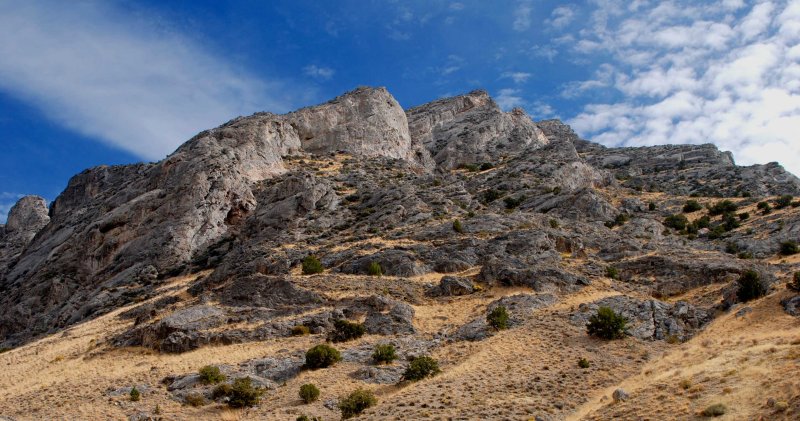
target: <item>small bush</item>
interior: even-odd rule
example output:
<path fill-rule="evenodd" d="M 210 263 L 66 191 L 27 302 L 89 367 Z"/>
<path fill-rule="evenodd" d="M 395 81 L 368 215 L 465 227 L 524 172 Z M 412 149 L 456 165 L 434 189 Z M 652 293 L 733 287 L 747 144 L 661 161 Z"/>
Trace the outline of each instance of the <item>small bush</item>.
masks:
<path fill-rule="evenodd" d="M 611 279 L 618 280 L 619 278 L 619 274 L 618 269 L 612 266 L 607 266 L 606 269 L 606 277 L 610 278 Z"/>
<path fill-rule="evenodd" d="M 363 324 L 348 321 L 341 319 L 334 320 L 334 330 L 328 334 L 328 340 L 335 343 L 356 339 L 362 336 L 367 332 Z"/>
<path fill-rule="evenodd" d="M 793 199 L 793 195 L 781 195 L 776 201 L 776 205 L 774 206 L 778 209 L 782 209 L 788 207 L 791 203 Z"/>
<path fill-rule="evenodd" d="M 488 162 L 485 162 L 481 164 L 480 169 L 481 171 L 485 171 L 494 168 L 494 166 L 493 164 Z"/>
<path fill-rule="evenodd" d="M 310 334 L 310 328 L 304 325 L 297 325 L 292 327 L 291 332 L 292 336 L 302 336 Z"/>
<path fill-rule="evenodd" d="M 381 265 L 377 262 L 371 262 L 368 267 L 367 271 L 370 276 L 382 276 L 382 269 Z"/>
<path fill-rule="evenodd" d="M 228 405 L 233 408 L 238 408 L 251 407 L 258 404 L 264 391 L 253 386 L 252 381 L 249 377 L 235 379 L 230 389 Z"/>
<path fill-rule="evenodd" d="M 212 399 L 217 400 L 221 398 L 230 396 L 232 392 L 232 385 L 224 383 L 215 387 L 212 393 Z"/>
<path fill-rule="evenodd" d="M 522 195 L 517 198 L 507 197 L 503 199 L 505 206 L 505 208 L 510 210 L 518 207 L 523 203 L 526 198 L 525 195 Z"/>
<path fill-rule="evenodd" d="M 737 293 L 738 299 L 742 302 L 746 302 L 766 295 L 767 290 L 761 281 L 759 274 L 752 270 L 746 270 L 737 281 L 739 287 Z"/>
<path fill-rule="evenodd" d="M 621 226 L 625 224 L 629 219 L 629 218 L 627 214 L 619 214 L 615 217 L 614 221 L 610 221 L 605 223 L 605 227 L 612 228 L 616 226 Z"/>
<path fill-rule="evenodd" d="M 338 407 L 342 413 L 342 419 L 348 419 L 358 415 L 368 408 L 376 404 L 377 400 L 372 392 L 362 388 L 358 388 L 346 397 L 341 398 L 338 404 Z"/>
<path fill-rule="evenodd" d="M 695 220 L 694 224 L 698 229 L 703 228 L 709 228 L 710 226 L 710 217 L 707 215 L 705 215 L 700 218 L 696 220 Z"/>
<path fill-rule="evenodd" d="M 434 376 L 440 372 L 437 360 L 434 359 L 428 356 L 423 356 L 412 359 L 410 363 L 403 375 L 403 379 L 413 381 L 421 380 L 430 376 Z"/>
<path fill-rule="evenodd" d="M 384 344 L 380 345 L 377 345 L 372 355 L 372 359 L 377 363 L 389 364 L 390 363 L 397 359 L 395 347 L 391 344 Z"/>
<path fill-rule="evenodd" d="M 313 384 L 305 384 L 300 387 L 299 392 L 299 396 L 303 401 L 303 402 L 307 404 L 315 401 L 319 398 L 320 394 L 320 390 Z"/>
<path fill-rule="evenodd" d="M 780 255 L 792 255 L 800 253 L 800 248 L 796 242 L 791 240 L 781 242 L 780 247 Z"/>
<path fill-rule="evenodd" d="M 714 404 L 701 411 L 701 415 L 707 417 L 716 417 L 724 415 L 727 411 L 726 405 L 721 404 Z"/>
<path fill-rule="evenodd" d="M 656 209 L 656 204 L 654 202 L 650 202 L 649 201 L 648 206 L 649 211 L 655 211 Z"/>
<path fill-rule="evenodd" d="M 506 307 L 501 305 L 494 308 L 487 316 L 487 323 L 491 326 L 496 330 L 502 330 L 507 328 L 509 316 Z"/>
<path fill-rule="evenodd" d="M 502 193 L 498 191 L 493 189 L 489 189 L 484 192 L 483 196 L 485 203 L 489 203 L 493 202 L 501 197 L 502 197 Z"/>
<path fill-rule="evenodd" d="M 670 215 L 665 218 L 664 225 L 670 228 L 677 230 L 681 230 L 685 229 L 687 224 L 688 224 L 688 220 L 685 215 L 677 214 L 675 215 Z"/>
<path fill-rule="evenodd" d="M 185 403 L 193 407 L 198 407 L 202 406 L 206 404 L 206 398 L 200 393 L 194 392 L 188 394 L 184 399 Z"/>
<path fill-rule="evenodd" d="M 458 233 L 462 233 L 464 232 L 462 224 L 459 219 L 455 219 L 452 224 L 453 231 L 457 232 Z"/>
<path fill-rule="evenodd" d="M 596 314 L 591 316 L 587 325 L 587 330 L 590 335 L 609 340 L 623 337 L 625 329 L 627 323 L 627 319 L 621 315 L 617 314 L 612 308 L 603 306 L 599 308 Z"/>
<path fill-rule="evenodd" d="M 324 271 L 324 267 L 315 255 L 310 255 L 303 259 L 302 266 L 302 273 L 307 275 L 312 274 L 322 273 Z"/>
<path fill-rule="evenodd" d="M 713 216 L 736 212 L 738 206 L 729 200 L 723 200 L 718 202 L 709 208 L 709 214 Z"/>
<path fill-rule="evenodd" d="M 750 217 L 750 216 L 749 212 L 741 212 L 743 213 L 739 213 L 738 216 L 741 221 L 745 221 L 749 219 Z"/>
<path fill-rule="evenodd" d="M 583 369 L 589 368 L 590 366 L 590 362 L 585 358 L 580 358 L 578 362 L 578 366 Z"/>
<path fill-rule="evenodd" d="M 764 201 L 757 203 L 757 209 L 761 210 L 762 211 L 762 215 L 767 215 L 771 213 L 772 209 L 772 208 L 768 202 Z"/>
<path fill-rule="evenodd" d="M 723 229 L 727 232 L 735 229 L 741 226 L 738 218 L 736 218 L 735 214 L 731 213 L 726 213 L 723 218 L 722 223 Z"/>
<path fill-rule="evenodd" d="M 695 200 L 690 200 L 686 202 L 686 203 L 683 207 L 683 212 L 686 213 L 691 213 L 703 209 L 702 205 L 697 201 Z"/>
<path fill-rule="evenodd" d="M 459 169 L 464 169 L 471 172 L 475 172 L 479 171 L 480 168 L 478 164 L 471 163 L 468 163 L 459 165 Z"/>
<path fill-rule="evenodd" d="M 557 220 L 555 219 L 550 219 L 549 222 L 550 227 L 554 229 L 559 228 L 559 224 Z"/>
<path fill-rule="evenodd" d="M 342 359 L 340 352 L 336 349 L 326 344 L 321 344 L 313 347 L 306 352 L 305 359 L 305 365 L 310 368 L 314 369 L 321 368 L 325 368 L 333 365 Z"/>
<path fill-rule="evenodd" d="M 217 366 L 212 366 L 208 365 L 203 367 L 199 370 L 200 379 L 202 383 L 207 384 L 214 384 L 222 382 L 226 380 L 226 376 L 222 374 Z"/>
<path fill-rule="evenodd" d="M 796 291 L 800 291 L 800 271 L 794 273 L 793 278 L 789 285 L 790 287 Z"/>
<path fill-rule="evenodd" d="M 140 400 L 141 399 L 141 395 L 137 388 L 135 386 L 130 390 L 129 395 L 130 401 L 136 402 Z"/>

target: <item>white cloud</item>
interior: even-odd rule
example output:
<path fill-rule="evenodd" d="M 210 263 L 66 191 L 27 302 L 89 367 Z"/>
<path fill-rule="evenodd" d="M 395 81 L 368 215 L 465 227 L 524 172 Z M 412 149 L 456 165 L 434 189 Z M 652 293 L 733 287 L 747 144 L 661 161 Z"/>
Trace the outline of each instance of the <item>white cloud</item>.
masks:
<path fill-rule="evenodd" d="M 519 84 L 526 82 L 533 74 L 526 72 L 505 72 L 501 74 L 501 79 L 511 79 L 514 83 Z"/>
<path fill-rule="evenodd" d="M 451 10 L 458 11 L 465 9 L 463 8 L 465 7 L 463 3 L 458 2 L 454 2 L 449 5 L 449 7 Z"/>
<path fill-rule="evenodd" d="M 159 159 L 196 133 L 236 116 L 260 110 L 287 111 L 292 102 L 279 84 L 260 80 L 227 64 L 226 59 L 215 55 L 178 33 L 158 27 L 142 15 L 126 15 L 104 2 L 37 2 L 0 2 L 0 88 L 39 107 L 45 114 L 62 125 L 147 159 Z"/>
<path fill-rule="evenodd" d="M 332 78 L 335 74 L 335 70 L 331 68 L 327 67 L 322 67 L 314 65 L 309 65 L 303 68 L 303 73 L 308 76 L 317 79 L 324 80 L 328 80 Z"/>
<path fill-rule="evenodd" d="M 572 7 L 568 6 L 561 6 L 554 9 L 546 23 L 550 25 L 556 29 L 562 29 L 568 25 L 574 20 L 575 12 Z"/>
<path fill-rule="evenodd" d="M 498 93 L 494 98 L 499 107 L 505 111 L 511 110 L 516 107 L 521 107 L 525 105 L 525 101 L 520 95 L 521 90 L 509 88 L 504 89 L 500 89 Z"/>
<path fill-rule="evenodd" d="M 760 2 L 754 5 L 735 1 L 716 3 L 699 3 L 686 0 L 668 0 L 655 3 L 640 3 L 634 11 L 609 13 L 620 5 L 617 0 L 595 0 L 598 9 L 592 14 L 589 27 L 579 31 L 579 39 L 573 44 L 573 51 L 583 57 L 601 57 L 612 64 L 604 72 L 598 71 L 592 79 L 569 84 L 565 91 L 574 97 L 599 88 L 608 93 L 609 101 L 589 103 L 569 122 L 582 136 L 610 145 L 649 145 L 669 143 L 714 143 L 723 150 L 731 150 L 740 164 L 764 163 L 777 160 L 795 174 L 800 174 L 800 137 L 795 136 L 800 117 L 800 1 L 794 0 Z"/>
<path fill-rule="evenodd" d="M 513 12 L 514 22 L 513 20 L 512 28 L 516 31 L 524 31 L 530 28 L 531 24 L 532 3 L 531 0 L 519 0 L 517 5 Z"/>

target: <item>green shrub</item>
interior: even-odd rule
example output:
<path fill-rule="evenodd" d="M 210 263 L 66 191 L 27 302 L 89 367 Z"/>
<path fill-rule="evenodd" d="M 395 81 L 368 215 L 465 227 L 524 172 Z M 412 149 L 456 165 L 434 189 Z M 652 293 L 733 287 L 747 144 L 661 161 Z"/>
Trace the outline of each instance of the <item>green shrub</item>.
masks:
<path fill-rule="evenodd" d="M 508 323 L 509 315 L 505 306 L 500 305 L 494 308 L 487 316 L 487 323 L 491 326 L 496 330 L 502 330 L 507 328 Z"/>
<path fill-rule="evenodd" d="M 701 411 L 701 415 L 707 417 L 716 417 L 724 415 L 727 411 L 726 406 L 722 404 L 713 404 Z"/>
<path fill-rule="evenodd" d="M 326 344 L 320 344 L 311 348 L 306 352 L 305 359 L 305 365 L 309 368 L 315 369 L 320 368 L 325 368 L 333 365 L 342 359 L 340 352 L 336 349 Z"/>
<path fill-rule="evenodd" d="M 303 402 L 307 404 L 317 400 L 320 395 L 320 391 L 314 384 L 305 384 L 300 387 L 299 392 L 299 396 L 303 401 Z"/>
<path fill-rule="evenodd" d="M 730 241 L 726 243 L 726 245 L 725 252 L 729 254 L 737 254 L 740 250 L 738 244 L 732 241 Z"/>
<path fill-rule="evenodd" d="M 734 213 L 726 213 L 723 218 L 722 223 L 723 229 L 727 232 L 735 229 L 741 226 L 740 225 L 739 219 L 737 219 Z"/>
<path fill-rule="evenodd" d="M 722 237 L 725 233 L 725 227 L 723 224 L 719 224 L 711 229 L 708 235 L 708 238 L 713 240 L 714 239 L 718 239 Z"/>
<path fill-rule="evenodd" d="M 212 399 L 217 400 L 221 398 L 230 396 L 232 392 L 232 386 L 226 383 L 222 383 L 215 387 L 212 392 Z"/>
<path fill-rule="evenodd" d="M 312 274 L 322 273 L 324 271 L 324 267 L 315 255 L 310 255 L 303 259 L 302 266 L 302 273 L 307 275 Z"/>
<path fill-rule="evenodd" d="M 217 366 L 212 366 L 208 365 L 203 367 L 199 370 L 200 379 L 202 383 L 207 384 L 214 384 L 222 382 L 226 380 L 226 375 L 222 374 Z"/>
<path fill-rule="evenodd" d="M 780 247 L 780 255 L 792 255 L 800 253 L 800 248 L 796 242 L 792 240 L 781 242 Z"/>
<path fill-rule="evenodd" d="M 230 390 L 228 405 L 233 408 L 238 408 L 251 407 L 258 404 L 264 392 L 262 389 L 253 386 L 252 381 L 248 376 L 244 378 L 237 378 L 233 383 Z"/>
<path fill-rule="evenodd" d="M 437 360 L 434 359 L 428 356 L 422 356 L 412 359 L 403 375 L 403 379 L 413 381 L 421 380 L 427 377 L 436 375 L 442 371 L 439 368 Z"/>
<path fill-rule="evenodd" d="M 697 201 L 695 200 L 690 200 L 686 202 L 686 203 L 683 207 L 683 212 L 686 213 L 691 213 L 703 209 L 702 205 Z"/>
<path fill-rule="evenodd" d="M 304 325 L 296 325 L 291 328 L 291 332 L 292 336 L 302 336 L 310 334 L 310 328 Z"/>
<path fill-rule="evenodd" d="M 585 358 L 580 358 L 578 362 L 578 366 L 581 368 L 585 369 L 590 367 L 590 362 Z"/>
<path fill-rule="evenodd" d="M 655 211 L 656 209 L 656 204 L 654 202 L 650 202 L 649 201 L 648 206 L 649 211 Z"/>
<path fill-rule="evenodd" d="M 736 212 L 738 206 L 729 200 L 723 200 L 716 203 L 709 208 L 709 214 L 713 216 Z"/>
<path fill-rule="evenodd" d="M 481 164 L 480 169 L 481 171 L 485 171 L 494 168 L 494 166 L 493 164 L 488 162 L 485 162 Z"/>
<path fill-rule="evenodd" d="M 549 222 L 550 227 L 554 229 L 559 228 L 559 222 L 555 219 L 550 219 Z"/>
<path fill-rule="evenodd" d="M 800 271 L 794 273 L 793 278 L 789 285 L 790 287 L 796 291 L 800 291 Z"/>
<path fill-rule="evenodd" d="M 676 214 L 674 215 L 670 215 L 665 218 L 664 225 L 670 228 L 677 230 L 681 230 L 685 229 L 689 221 L 684 215 L 680 214 Z"/>
<path fill-rule="evenodd" d="M 460 169 L 464 169 L 471 172 L 475 172 L 479 171 L 480 168 L 478 164 L 470 163 L 460 164 L 459 167 Z"/>
<path fill-rule="evenodd" d="M 462 233 L 464 232 L 462 224 L 459 219 L 455 219 L 452 224 L 452 227 L 454 231 L 458 233 Z"/>
<path fill-rule="evenodd" d="M 741 212 L 743 213 L 739 213 L 738 216 L 741 221 L 745 221 L 749 219 L 750 217 L 750 216 L 749 212 Z"/>
<path fill-rule="evenodd" d="M 789 206 L 793 200 L 793 196 L 791 195 L 783 195 L 776 199 L 776 206 L 774 206 L 778 209 L 782 209 Z"/>
<path fill-rule="evenodd" d="M 608 340 L 622 338 L 624 335 L 627 319 L 621 315 L 617 314 L 612 308 L 603 306 L 599 308 L 596 314 L 591 316 L 587 325 L 588 334 L 597 337 Z"/>
<path fill-rule="evenodd" d="M 613 266 L 607 266 L 606 269 L 606 277 L 610 278 L 611 279 L 618 280 L 619 278 L 619 274 L 618 269 Z"/>
<path fill-rule="evenodd" d="M 489 203 L 493 202 L 501 197 L 502 197 L 502 193 L 496 190 L 492 189 L 489 189 L 484 192 L 483 196 L 485 203 Z"/>
<path fill-rule="evenodd" d="M 368 408 L 376 404 L 377 400 L 372 392 L 362 388 L 358 388 L 346 397 L 341 398 L 338 404 L 338 407 L 342 413 L 342 419 L 348 419 L 358 415 Z"/>
<path fill-rule="evenodd" d="M 186 395 L 184 399 L 185 403 L 193 407 L 198 407 L 202 406 L 206 404 L 206 399 L 201 393 L 193 392 Z"/>
<path fill-rule="evenodd" d="M 517 198 L 507 197 L 503 199 L 505 206 L 505 208 L 510 210 L 518 207 L 523 203 L 526 198 L 526 195 L 522 195 Z"/>
<path fill-rule="evenodd" d="M 133 386 L 129 393 L 130 402 L 131 401 L 136 402 L 140 400 L 141 399 L 141 395 L 137 388 Z"/>
<path fill-rule="evenodd" d="M 705 215 L 700 218 L 694 221 L 694 224 L 698 229 L 703 228 L 709 228 L 710 226 L 710 217 L 707 215 Z"/>
<path fill-rule="evenodd" d="M 367 271 L 370 276 L 382 276 L 382 269 L 381 265 L 377 262 L 371 262 L 368 267 Z"/>
<path fill-rule="evenodd" d="M 746 270 L 737 281 L 738 285 L 737 296 L 741 302 L 746 302 L 766 295 L 767 290 L 760 278 L 760 276 L 756 271 L 750 270 Z"/>
<path fill-rule="evenodd" d="M 757 203 L 757 209 L 761 210 L 762 211 L 762 215 L 767 215 L 771 213 L 772 209 L 772 208 L 768 202 L 764 201 Z"/>
<path fill-rule="evenodd" d="M 388 364 L 392 362 L 397 359 L 395 347 L 391 344 L 381 344 L 377 345 L 372 355 L 372 359 L 377 363 L 381 363 Z"/>
<path fill-rule="evenodd" d="M 348 321 L 341 319 L 334 320 L 334 329 L 328 335 L 328 340 L 335 343 L 356 339 L 362 336 L 367 332 L 363 324 Z"/>

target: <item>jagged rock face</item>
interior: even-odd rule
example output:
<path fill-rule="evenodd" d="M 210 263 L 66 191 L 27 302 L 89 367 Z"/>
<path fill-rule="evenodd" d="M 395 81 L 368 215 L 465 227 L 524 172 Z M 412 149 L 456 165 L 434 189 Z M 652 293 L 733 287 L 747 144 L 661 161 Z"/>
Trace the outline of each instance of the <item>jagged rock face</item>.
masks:
<path fill-rule="evenodd" d="M 38 196 L 25 196 L 14 205 L 9 212 L 6 225 L 0 227 L 0 279 L 2 277 L 9 265 L 23 250 L 40 230 L 46 226 L 50 220 L 45 200 Z"/>
<path fill-rule="evenodd" d="M 516 154 L 529 147 L 537 147 L 547 143 L 546 137 L 523 111 L 516 109 L 509 113 L 503 112 L 485 91 L 475 91 L 466 95 L 444 99 L 407 110 L 408 122 L 412 139 L 420 141 L 429 150 L 437 165 L 443 169 L 452 169 L 464 164 L 473 164 L 487 162 L 494 163 L 502 157 Z"/>

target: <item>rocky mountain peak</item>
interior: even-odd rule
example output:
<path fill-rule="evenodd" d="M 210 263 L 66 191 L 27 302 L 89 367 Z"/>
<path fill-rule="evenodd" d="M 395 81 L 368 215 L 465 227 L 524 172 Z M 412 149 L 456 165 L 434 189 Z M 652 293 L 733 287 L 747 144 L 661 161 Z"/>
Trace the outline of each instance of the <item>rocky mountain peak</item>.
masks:
<path fill-rule="evenodd" d="M 40 196 L 31 195 L 22 197 L 10 210 L 5 228 L 6 234 L 18 236 L 24 238 L 28 241 L 42 228 L 49 222 L 48 210 L 46 200 Z"/>

